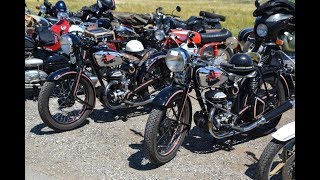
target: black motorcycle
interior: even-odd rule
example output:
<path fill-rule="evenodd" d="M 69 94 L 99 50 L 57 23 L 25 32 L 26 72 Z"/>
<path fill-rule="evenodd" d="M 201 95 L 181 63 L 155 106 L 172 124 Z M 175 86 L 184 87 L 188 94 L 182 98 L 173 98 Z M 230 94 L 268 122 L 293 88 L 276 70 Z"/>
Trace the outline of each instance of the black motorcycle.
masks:
<path fill-rule="evenodd" d="M 58 69 L 70 66 L 69 65 L 69 57 L 60 52 L 62 50 L 51 50 L 58 42 L 58 37 L 52 33 L 52 32 L 48 27 L 44 26 L 39 26 L 35 28 L 34 34 L 29 35 L 25 35 L 25 88 L 27 89 L 32 88 L 32 97 L 35 101 L 38 91 L 38 87 L 42 86 L 45 80 L 50 73 Z"/>
<path fill-rule="evenodd" d="M 90 38 L 79 36 L 72 34 L 67 34 L 62 36 L 61 42 L 61 47 L 64 53 L 70 57 L 70 67 L 58 70 L 49 75 L 39 94 L 38 103 L 38 110 L 41 118 L 46 125 L 57 131 L 64 131 L 73 129 L 79 127 L 94 109 L 96 97 L 110 110 L 139 106 L 152 102 L 154 95 L 170 83 L 170 72 L 165 65 L 164 57 L 154 52 L 153 48 L 137 52 L 119 52 L 111 50 L 104 46 L 97 45 L 95 41 Z M 85 63 L 82 56 L 84 49 L 89 55 L 90 63 Z M 100 84 L 96 88 L 95 83 Z M 89 74 L 84 72 L 92 72 Z"/>
<path fill-rule="evenodd" d="M 258 135 L 263 135 L 271 132 L 281 119 L 281 113 L 292 107 L 290 101 L 285 101 L 287 96 L 288 88 L 281 77 L 284 71 L 281 66 L 277 67 L 263 68 L 257 65 L 253 61 L 259 61 L 259 54 L 253 53 L 248 54 L 240 53 L 236 54 L 230 59 L 229 63 L 221 63 L 219 68 L 211 65 L 210 61 L 206 61 L 201 59 L 195 55 L 188 54 L 187 51 L 181 48 L 175 48 L 168 51 L 166 58 L 166 64 L 171 71 L 174 72 L 174 80 L 171 85 L 165 88 L 157 95 L 153 101 L 153 109 L 150 114 L 145 129 L 144 140 L 146 152 L 146 156 L 153 164 L 160 165 L 164 164 L 170 161 L 176 154 L 185 137 L 189 131 L 191 126 L 192 114 L 191 91 L 194 90 L 201 109 L 193 114 L 194 121 L 196 125 L 208 132 L 215 138 L 220 139 L 230 137 L 240 133 L 249 132 Z M 237 43 L 229 43 L 235 47 L 231 47 L 236 49 Z"/>
<path fill-rule="evenodd" d="M 238 39 L 243 41 L 243 51 L 245 52 L 252 51 L 260 53 L 266 45 L 271 44 L 275 44 L 277 39 L 281 40 L 279 46 L 288 57 L 288 59 L 295 60 L 295 4 L 287 0 L 271 0 L 267 1 L 261 5 L 259 0 L 255 0 L 255 5 L 257 9 L 253 12 L 253 16 L 257 18 L 256 19 L 253 27 L 242 29 L 239 33 Z"/>

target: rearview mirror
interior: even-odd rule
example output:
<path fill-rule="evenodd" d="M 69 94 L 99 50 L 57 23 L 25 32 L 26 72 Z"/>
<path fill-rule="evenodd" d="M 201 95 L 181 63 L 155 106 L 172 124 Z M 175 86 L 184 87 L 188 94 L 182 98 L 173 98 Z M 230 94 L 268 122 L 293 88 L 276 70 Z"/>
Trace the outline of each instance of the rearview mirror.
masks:
<path fill-rule="evenodd" d="M 176 6 L 176 9 L 179 13 L 181 11 L 181 7 L 180 6 Z"/>

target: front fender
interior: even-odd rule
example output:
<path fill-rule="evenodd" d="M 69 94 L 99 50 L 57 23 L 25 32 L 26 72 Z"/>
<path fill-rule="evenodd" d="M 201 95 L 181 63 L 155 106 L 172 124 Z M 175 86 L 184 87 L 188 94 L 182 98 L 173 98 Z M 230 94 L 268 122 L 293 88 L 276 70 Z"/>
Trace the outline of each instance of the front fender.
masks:
<path fill-rule="evenodd" d="M 68 66 L 67 68 L 63 68 L 53 72 L 47 77 L 46 81 L 51 82 L 57 81 L 63 77 L 67 75 L 76 75 L 78 72 L 75 71 L 70 69 Z M 92 80 L 84 73 L 82 73 L 82 78 L 89 82 L 90 85 L 93 90 L 94 96 L 95 97 L 96 97 L 96 93 L 94 84 Z M 95 106 L 95 99 L 94 102 L 93 106 Z"/>
<path fill-rule="evenodd" d="M 167 106 L 169 102 L 172 98 L 180 93 L 183 93 L 183 90 L 181 88 L 175 87 L 171 85 L 170 85 L 161 90 L 157 96 L 154 99 L 152 103 L 154 104 L 152 105 L 162 108 L 168 107 Z"/>
<path fill-rule="evenodd" d="M 295 121 L 290 123 L 282 127 L 272 134 L 272 137 L 280 141 L 284 142 L 289 140 L 295 137 Z"/>
<path fill-rule="evenodd" d="M 183 89 L 170 85 L 160 91 L 160 93 L 154 98 L 153 103 L 152 101 L 154 107 L 158 108 L 161 110 L 165 109 L 168 105 L 171 99 L 176 96 L 179 95 L 183 96 Z M 190 108 L 189 117 L 191 118 L 188 120 L 190 125 L 191 125 L 192 115 L 192 106 L 191 101 L 189 96 L 187 96 L 186 103 L 188 103 Z"/>

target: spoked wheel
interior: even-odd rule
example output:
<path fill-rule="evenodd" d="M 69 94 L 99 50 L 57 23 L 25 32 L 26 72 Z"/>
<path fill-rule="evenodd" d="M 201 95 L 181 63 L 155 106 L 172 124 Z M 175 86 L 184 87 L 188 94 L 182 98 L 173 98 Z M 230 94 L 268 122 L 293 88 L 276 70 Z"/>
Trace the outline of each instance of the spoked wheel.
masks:
<path fill-rule="evenodd" d="M 279 79 L 272 77 L 269 77 L 265 78 L 265 85 L 262 81 L 258 84 L 258 88 L 256 94 L 265 102 L 264 106 L 265 110 L 264 114 L 273 109 L 274 109 L 280 105 L 285 102 L 285 95 L 284 88 L 282 84 Z M 272 119 L 267 123 L 253 130 L 253 134 L 260 136 L 266 135 L 271 133 L 279 122 L 282 116 L 283 115 L 279 115 L 278 117 Z M 258 105 L 255 109 L 264 108 L 262 107 Z"/>
<path fill-rule="evenodd" d="M 258 164 L 256 174 L 256 179 L 263 180 L 286 180 L 295 179 L 295 138 L 292 139 L 286 142 L 282 142 L 275 139 L 269 142 L 269 143 L 261 155 Z"/>
<path fill-rule="evenodd" d="M 84 78 L 80 78 L 74 97 L 70 96 L 75 92 L 71 92 L 71 87 L 75 86 L 75 79 L 73 75 L 66 75 L 57 81 L 51 82 L 45 82 L 39 94 L 38 103 L 38 110 L 41 118 L 44 123 L 49 127 L 57 131 L 64 131 L 73 129 L 78 127 L 82 125 L 90 113 L 93 109 L 95 98 L 93 89 L 90 84 L 90 82 Z"/>
<path fill-rule="evenodd" d="M 182 96 L 175 96 L 169 103 L 167 107 L 163 110 L 157 109 L 153 109 L 150 114 L 146 125 L 144 137 L 145 137 L 145 141 L 146 157 L 154 164 L 158 165 L 162 165 L 168 162 L 174 158 L 186 135 L 188 128 L 191 116 L 190 115 L 190 105 L 187 101 L 184 106 L 182 115 L 179 121 L 179 117 L 178 117 L 183 105 Z"/>
<path fill-rule="evenodd" d="M 160 60 L 159 60 L 153 64 L 147 69 L 147 73 L 144 76 L 142 80 L 142 84 L 146 83 L 155 79 L 156 80 L 152 83 L 147 87 L 146 87 L 144 91 L 142 91 L 143 96 L 148 98 L 156 96 L 163 88 L 169 85 L 170 85 L 171 81 L 172 81 L 171 72 L 166 65 L 164 59 Z"/>

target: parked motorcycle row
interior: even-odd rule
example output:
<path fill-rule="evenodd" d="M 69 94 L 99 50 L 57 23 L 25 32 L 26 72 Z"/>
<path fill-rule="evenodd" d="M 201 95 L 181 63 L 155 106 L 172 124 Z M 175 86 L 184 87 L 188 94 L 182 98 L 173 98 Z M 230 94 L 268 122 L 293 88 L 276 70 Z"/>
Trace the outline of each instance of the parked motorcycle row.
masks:
<path fill-rule="evenodd" d="M 196 125 L 217 139 L 230 139 L 237 134 L 246 133 L 259 136 L 270 134 L 278 124 L 283 113 L 294 107 L 295 87 L 295 4 L 285 0 L 271 0 L 262 4 L 257 0 L 255 1 L 256 9 L 253 14 L 256 19 L 253 26 L 240 31 L 238 37 L 234 37 L 228 29 L 221 26 L 220 22 L 227 20 L 223 15 L 202 11 L 196 16 L 183 20 L 172 12 L 183 10 L 178 6 L 169 14 L 164 13 L 163 7 L 157 8 L 153 14 L 143 14 L 112 11 L 116 8 L 114 0 L 97 0 L 97 4 L 86 6 L 76 12 L 70 12 L 63 1 L 59 1 L 54 5 L 45 0 L 36 15 L 26 9 L 25 60 L 25 88 L 33 88 L 36 99 L 36 91 L 40 89 L 38 97 L 38 111 L 43 122 L 55 131 L 67 131 L 80 127 L 94 109 L 97 99 L 109 110 L 128 108 L 151 104 L 151 110 L 145 127 L 144 140 L 145 154 L 152 164 L 163 165 L 174 158 L 190 129 L 193 120 Z M 258 164 L 257 177 L 261 179 L 272 179 L 274 175 L 294 179 L 294 133 L 289 135 L 285 127 L 272 134 L 274 138 L 265 149 Z M 193 91 L 201 109 L 193 113 L 191 100 Z M 273 165 L 273 160 L 282 148 L 281 159 L 279 165 Z M 294 130 L 294 125 L 290 124 L 289 130 Z"/>

